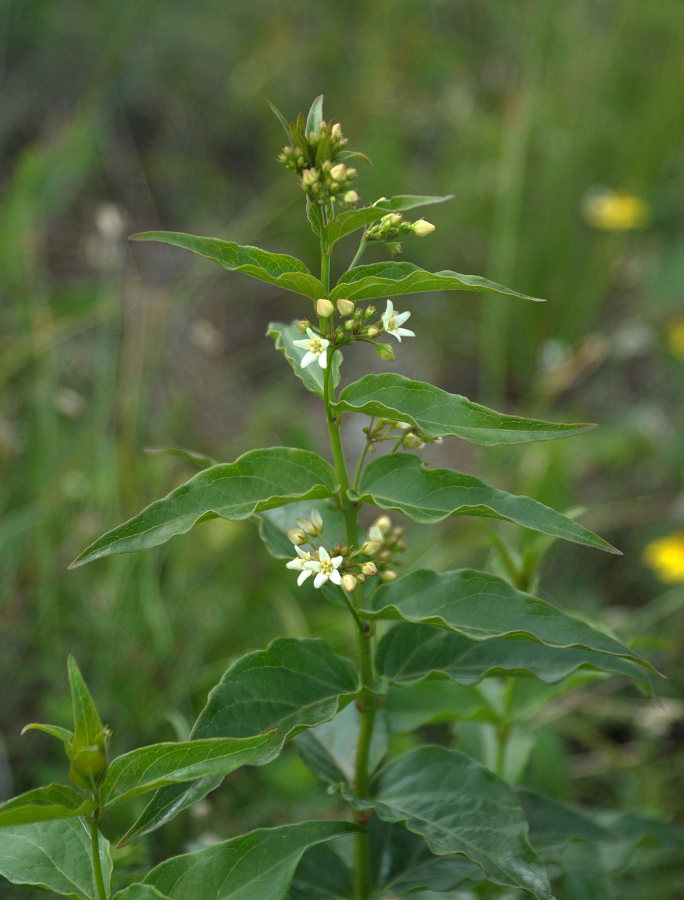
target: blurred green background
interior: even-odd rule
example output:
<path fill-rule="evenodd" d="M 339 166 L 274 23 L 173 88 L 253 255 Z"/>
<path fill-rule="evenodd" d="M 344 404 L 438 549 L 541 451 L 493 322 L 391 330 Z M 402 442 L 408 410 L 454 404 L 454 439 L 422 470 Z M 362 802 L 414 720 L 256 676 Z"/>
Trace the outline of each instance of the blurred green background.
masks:
<path fill-rule="evenodd" d="M 340 651 L 350 651 L 347 624 L 310 589 L 298 590 L 262 549 L 250 523 L 212 522 L 158 550 L 66 572 L 69 561 L 96 536 L 194 473 L 186 461 L 144 449 L 183 445 L 228 462 L 255 445 L 298 444 L 326 452 L 318 414 L 264 334 L 268 322 L 307 314 L 294 297 L 166 247 L 128 244 L 125 235 L 154 227 L 205 234 L 298 255 L 315 269 L 317 256 L 296 182 L 275 160 L 284 135 L 264 100 L 271 100 L 291 119 L 324 92 L 326 115 L 342 122 L 350 147 L 366 152 L 374 165 L 359 164 L 358 190 L 365 203 L 397 193 L 455 194 L 454 201 L 424 211 L 438 229 L 429 239 L 405 241 L 405 257 L 427 268 L 479 273 L 549 301 L 545 304 L 483 299 L 479 294 L 420 295 L 404 302 L 418 339 L 402 343 L 395 365 L 349 354 L 348 376 L 361 366 L 403 372 L 505 410 L 562 420 L 599 422 L 600 429 L 570 441 L 480 452 L 454 441 L 425 451 L 431 462 L 454 466 L 562 509 L 584 506 L 583 521 L 625 551 L 619 559 L 569 546 L 553 548 L 543 569 L 540 593 L 568 611 L 600 620 L 670 677 L 659 706 L 616 679 L 581 689 L 530 723 L 538 737 L 524 779 L 569 800 L 636 808 L 668 820 L 682 818 L 682 638 L 684 619 L 684 413 L 684 115 L 684 17 L 680 0 L 526 0 L 321 1 L 107 0 L 6 0 L 0 7 L 2 114 L 0 118 L 0 684 L 0 797 L 66 775 L 60 748 L 43 735 L 18 736 L 26 721 L 68 721 L 65 655 L 74 653 L 113 732 L 114 752 L 183 734 L 231 659 L 280 635 L 324 634 Z M 183 817 L 136 852 L 157 859 L 216 827 L 229 834 L 328 806 L 292 751 L 268 769 L 242 773 L 200 815 Z M 474 521 L 458 521 L 440 532 L 411 531 L 410 561 L 440 567 L 489 566 L 487 529 Z M 684 894 L 684 875 L 667 862 L 648 888 L 666 898 Z M 619 897 L 643 897 L 638 871 L 625 882 Z M 360 424 L 347 433 L 351 448 L 360 446 Z M 520 536 L 504 526 L 499 533 L 515 545 Z M 355 247 L 342 243 L 339 256 L 350 259 Z"/>

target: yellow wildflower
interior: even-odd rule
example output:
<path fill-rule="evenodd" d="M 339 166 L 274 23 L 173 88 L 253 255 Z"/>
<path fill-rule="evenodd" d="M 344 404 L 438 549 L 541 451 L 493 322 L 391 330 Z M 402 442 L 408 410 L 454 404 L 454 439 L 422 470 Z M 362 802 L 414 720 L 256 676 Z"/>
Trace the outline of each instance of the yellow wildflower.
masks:
<path fill-rule="evenodd" d="M 645 564 L 654 570 L 660 579 L 667 583 L 684 583 L 684 531 L 680 531 L 652 541 L 644 548 L 643 557 Z"/>
<path fill-rule="evenodd" d="M 601 230 L 614 231 L 623 231 L 641 228 L 648 223 L 650 216 L 648 206 L 644 200 L 629 193 L 605 188 L 591 191 L 583 198 L 582 209 L 584 218 L 591 227 Z"/>
<path fill-rule="evenodd" d="M 667 324 L 667 341 L 669 348 L 673 355 L 684 360 L 684 316 L 675 316 L 670 319 Z"/>

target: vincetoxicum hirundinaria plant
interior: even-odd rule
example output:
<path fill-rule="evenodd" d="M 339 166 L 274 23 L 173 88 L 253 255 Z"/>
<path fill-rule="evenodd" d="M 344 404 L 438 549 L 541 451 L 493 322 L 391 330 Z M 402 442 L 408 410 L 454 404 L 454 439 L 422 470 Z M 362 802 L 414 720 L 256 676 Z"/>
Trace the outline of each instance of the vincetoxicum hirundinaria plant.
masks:
<path fill-rule="evenodd" d="M 155 231 L 135 236 L 181 247 L 303 297 L 300 321 L 269 324 L 268 333 L 304 388 L 317 398 L 328 427 L 330 457 L 292 446 L 250 450 L 234 462 L 208 466 L 176 490 L 95 541 L 72 565 L 159 545 L 208 518 L 255 519 L 267 551 L 284 561 L 283 574 L 335 604 L 356 635 L 357 659 L 343 658 L 322 638 L 283 638 L 234 662 L 211 692 L 187 742 L 155 744 L 107 761 L 107 735 L 74 660 L 68 664 L 74 711 L 73 732 L 53 725 L 30 725 L 64 742 L 74 787 L 50 784 L 0 805 L 0 872 L 17 884 L 35 884 L 80 900 L 109 899 L 112 862 L 99 824 L 111 806 L 146 792 L 155 792 L 122 841 L 153 831 L 214 789 L 238 765 L 267 765 L 295 737 L 304 763 L 348 806 L 346 819 L 303 822 L 253 831 L 161 862 L 139 882 L 116 893 L 117 900 L 255 900 L 396 897 L 415 891 L 470 891 L 470 895 L 553 897 L 548 873 L 570 885 L 590 871 L 596 884 L 607 877 L 597 845 L 630 847 L 644 831 L 618 817 L 610 820 L 508 784 L 509 750 L 523 718 L 516 695 L 521 682 L 557 692 L 581 669 L 583 678 L 620 674 L 649 689 L 652 668 L 613 638 L 528 593 L 533 583 L 535 553 L 520 561 L 495 537 L 510 580 L 472 569 L 395 571 L 405 544 L 395 514 L 432 526 L 451 516 L 481 516 L 513 522 L 552 541 L 560 538 L 602 551 L 617 552 L 607 542 L 568 517 L 527 497 L 513 495 L 450 468 L 427 468 L 414 452 L 423 445 L 453 437 L 485 446 L 554 439 L 578 434 L 592 426 L 549 423 L 498 413 L 432 385 L 395 374 L 370 374 L 342 387 L 343 348 L 356 342 L 372 345 L 381 360 L 392 360 L 406 338 L 415 337 L 401 295 L 432 291 L 478 291 L 534 300 L 483 278 L 444 270 L 434 273 L 397 259 L 360 265 L 368 243 L 384 243 L 395 257 L 401 236 L 426 236 L 435 229 L 428 221 L 405 218 L 408 211 L 449 198 L 403 195 L 361 205 L 350 160 L 364 156 L 348 150 L 340 125 L 323 119 L 321 97 L 291 125 L 275 110 L 288 138 L 279 160 L 299 178 L 311 227 L 320 248 L 320 276 L 296 258 L 217 239 Z M 388 758 L 389 734 L 436 716 L 458 718 L 458 712 L 490 722 L 497 743 L 491 769 L 457 749 L 428 743 Z M 364 448 L 358 460 L 350 460 L 341 438 L 341 422 L 347 415 L 366 416 Z M 359 247 L 346 271 L 331 281 L 333 253 L 340 238 L 361 231 Z M 477 698 L 468 713 L 462 712 L 463 697 Z M 477 688 L 486 678 L 500 693 Z"/>

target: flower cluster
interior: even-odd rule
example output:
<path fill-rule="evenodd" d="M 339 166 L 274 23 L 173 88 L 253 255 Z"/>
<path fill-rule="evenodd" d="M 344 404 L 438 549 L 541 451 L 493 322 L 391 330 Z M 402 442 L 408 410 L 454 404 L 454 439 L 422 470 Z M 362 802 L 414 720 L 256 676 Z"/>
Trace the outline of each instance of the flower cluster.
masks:
<path fill-rule="evenodd" d="M 285 146 L 278 157 L 279 161 L 300 177 L 300 184 L 310 201 L 321 206 L 333 201 L 339 201 L 349 204 L 357 203 L 359 196 L 351 186 L 357 173 L 355 169 L 347 166 L 344 160 L 356 156 L 364 156 L 359 153 L 350 153 L 342 149 L 348 140 L 343 136 L 340 123 L 321 121 L 317 129 L 307 132 L 303 116 L 300 114 L 295 122 L 289 125 L 293 144 Z"/>
<path fill-rule="evenodd" d="M 395 212 L 382 216 L 378 221 L 367 228 L 363 236 L 365 241 L 392 241 L 403 235 L 412 233 L 420 237 L 430 235 L 435 229 L 435 225 L 423 219 L 412 222 L 405 221 L 401 213 Z"/>

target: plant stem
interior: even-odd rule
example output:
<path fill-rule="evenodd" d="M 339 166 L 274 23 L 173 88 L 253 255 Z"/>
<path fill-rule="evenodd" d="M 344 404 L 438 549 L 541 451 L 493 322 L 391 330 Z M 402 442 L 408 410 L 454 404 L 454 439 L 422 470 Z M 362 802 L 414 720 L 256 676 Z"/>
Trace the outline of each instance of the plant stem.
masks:
<path fill-rule="evenodd" d="M 89 820 L 89 827 L 91 838 L 91 847 L 92 863 L 97 893 L 98 900 L 107 900 L 107 894 L 105 888 L 99 852 L 99 834 L 97 824 L 97 818 L 94 817 Z"/>
<path fill-rule="evenodd" d="M 357 265 L 363 255 L 365 251 L 366 246 L 366 242 L 363 237 L 362 237 L 357 250 L 351 262 L 346 271 L 349 271 Z"/>

